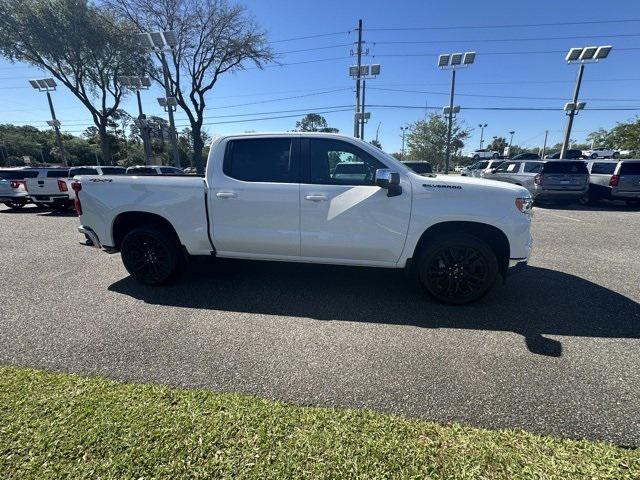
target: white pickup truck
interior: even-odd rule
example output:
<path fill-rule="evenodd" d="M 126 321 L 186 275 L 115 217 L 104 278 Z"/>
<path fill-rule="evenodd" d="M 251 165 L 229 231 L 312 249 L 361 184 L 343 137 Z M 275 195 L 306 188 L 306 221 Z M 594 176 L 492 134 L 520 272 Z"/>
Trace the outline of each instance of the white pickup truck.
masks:
<path fill-rule="evenodd" d="M 408 268 L 431 295 L 440 301 L 459 304 L 474 301 L 489 291 L 500 274 L 505 276 L 511 267 L 526 265 L 532 246 L 530 231 L 532 200 L 526 188 L 499 182 L 435 175 L 425 177 L 415 173 L 388 154 L 360 140 L 335 134 L 284 133 L 231 135 L 218 138 L 211 147 L 205 177 L 82 176 L 72 183 L 81 224 L 79 229 L 95 247 L 121 252 L 123 263 L 133 278 L 145 284 L 160 284 L 172 279 L 186 256 L 213 255 L 219 257 L 397 268 Z M 358 165 L 348 177 L 336 175 L 345 163 Z"/>

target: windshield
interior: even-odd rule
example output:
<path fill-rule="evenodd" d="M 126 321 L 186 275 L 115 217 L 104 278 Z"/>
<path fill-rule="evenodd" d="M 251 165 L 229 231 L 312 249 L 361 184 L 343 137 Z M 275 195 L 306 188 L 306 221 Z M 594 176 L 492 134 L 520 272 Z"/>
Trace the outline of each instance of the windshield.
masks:
<path fill-rule="evenodd" d="M 569 173 L 578 174 L 587 174 L 588 172 L 585 162 L 580 161 L 576 162 L 566 161 L 559 161 L 555 162 L 546 162 L 543 168 L 543 173 L 556 173 L 571 174 Z"/>

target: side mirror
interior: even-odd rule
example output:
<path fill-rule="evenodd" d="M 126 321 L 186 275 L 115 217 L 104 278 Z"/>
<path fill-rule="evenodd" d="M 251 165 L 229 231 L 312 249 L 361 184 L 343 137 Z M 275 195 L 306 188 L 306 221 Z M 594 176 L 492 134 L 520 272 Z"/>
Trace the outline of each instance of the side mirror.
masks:
<path fill-rule="evenodd" d="M 388 190 L 387 195 L 388 197 L 397 196 L 402 193 L 402 189 L 400 185 L 400 176 L 399 172 L 388 169 L 377 169 L 375 176 L 375 184 L 380 187 Z"/>

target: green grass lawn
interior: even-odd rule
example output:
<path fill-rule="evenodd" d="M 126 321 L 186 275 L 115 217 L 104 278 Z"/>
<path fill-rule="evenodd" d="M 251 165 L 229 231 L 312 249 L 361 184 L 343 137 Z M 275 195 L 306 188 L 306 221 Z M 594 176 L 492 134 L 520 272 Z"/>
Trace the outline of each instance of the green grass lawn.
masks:
<path fill-rule="evenodd" d="M 362 410 L 302 407 L 246 396 L 133 384 L 11 367 L 0 367 L 0 479 L 89 478 L 93 479 L 272 478 L 294 479 L 307 478 L 521 479 L 640 479 L 640 450 L 627 450 L 610 444 L 557 439 L 516 430 L 493 431 L 456 425 L 444 425 Z"/>

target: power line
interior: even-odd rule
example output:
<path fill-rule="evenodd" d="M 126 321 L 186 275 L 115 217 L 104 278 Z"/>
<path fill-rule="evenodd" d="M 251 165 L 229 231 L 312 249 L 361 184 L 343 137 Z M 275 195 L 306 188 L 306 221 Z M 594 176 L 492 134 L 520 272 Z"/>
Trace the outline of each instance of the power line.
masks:
<path fill-rule="evenodd" d="M 229 105 L 220 106 L 205 108 L 205 111 L 217 110 L 222 109 L 229 108 L 233 108 L 243 106 L 260 104 L 269 103 L 288 100 L 308 97 L 351 90 L 351 87 L 344 87 L 344 88 L 322 91 L 314 93 L 304 94 L 273 99 L 269 99 L 265 100 Z"/>
<path fill-rule="evenodd" d="M 471 43 L 509 42 L 536 41 L 559 40 L 589 39 L 596 38 L 617 38 L 640 37 L 640 34 L 599 34 L 595 35 L 566 36 L 562 37 L 541 37 L 519 38 L 478 39 L 462 39 L 440 40 L 427 40 L 421 41 L 405 40 L 397 41 L 376 41 L 370 42 L 376 45 L 410 44 L 437 44 L 460 43 L 468 42 Z"/>
<path fill-rule="evenodd" d="M 509 28 L 522 28 L 539 27 L 562 26 L 589 25 L 614 24 L 640 22 L 640 19 L 617 19 L 613 20 L 576 21 L 568 22 L 537 23 L 523 24 L 504 24 L 482 25 L 468 25 L 446 26 L 401 27 L 389 28 L 388 27 L 380 28 L 368 28 L 367 31 L 408 31 L 431 30 L 445 30 L 468 29 L 486 29 Z"/>
<path fill-rule="evenodd" d="M 467 94 L 459 93 L 456 95 L 461 96 L 487 98 L 514 99 L 539 100 L 554 100 L 567 101 L 566 97 L 543 97 L 521 96 L 498 95 L 476 94 Z M 397 89 L 376 87 L 370 87 L 371 90 L 376 90 L 405 93 L 416 93 L 434 95 L 443 95 L 448 96 L 450 92 L 438 92 L 418 90 Z M 627 98 L 605 99 L 593 99 L 585 98 L 584 101 L 611 101 L 616 102 L 620 101 L 625 102 L 634 102 L 640 100 L 636 98 L 631 99 Z"/>
<path fill-rule="evenodd" d="M 352 30 L 334 32 L 318 34 L 283 39 L 270 41 L 270 43 L 279 43 L 317 38 L 341 35 L 348 35 L 354 31 Z"/>
<path fill-rule="evenodd" d="M 350 43 L 345 44 L 340 44 L 325 46 L 316 47 L 286 51 L 281 52 L 277 52 L 276 55 L 282 55 L 294 53 L 298 53 L 305 52 L 321 50 L 337 48 L 342 48 L 347 47 L 353 45 Z"/>

